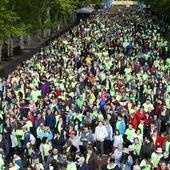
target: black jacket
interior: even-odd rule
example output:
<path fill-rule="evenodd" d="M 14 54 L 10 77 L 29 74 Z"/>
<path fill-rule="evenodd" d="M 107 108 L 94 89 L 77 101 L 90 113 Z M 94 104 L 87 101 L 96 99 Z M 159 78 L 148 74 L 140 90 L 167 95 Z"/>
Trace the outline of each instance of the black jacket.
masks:
<path fill-rule="evenodd" d="M 141 148 L 141 153 L 140 154 L 142 158 L 146 158 L 146 159 L 150 157 L 151 157 L 152 152 L 153 154 L 154 148 L 154 144 L 152 142 L 148 143 L 144 142 Z"/>

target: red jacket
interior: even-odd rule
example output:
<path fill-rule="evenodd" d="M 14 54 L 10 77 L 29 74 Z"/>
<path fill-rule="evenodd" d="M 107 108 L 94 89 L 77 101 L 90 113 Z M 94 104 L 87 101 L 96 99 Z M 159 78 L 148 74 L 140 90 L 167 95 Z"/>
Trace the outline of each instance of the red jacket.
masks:
<path fill-rule="evenodd" d="M 160 167 L 159 167 L 155 170 L 164 170 Z M 167 170 L 168 170 L 168 168 L 164 169 Z"/>
<path fill-rule="evenodd" d="M 146 47 L 148 45 L 148 41 L 146 40 L 144 40 L 144 46 Z"/>
<path fill-rule="evenodd" d="M 146 112 L 143 111 L 143 113 L 141 113 L 137 111 L 135 114 L 134 120 L 135 119 L 137 119 L 133 121 L 135 121 L 136 124 L 137 122 L 137 126 L 140 122 L 140 120 L 145 118 Z"/>
<path fill-rule="evenodd" d="M 162 149 L 165 139 L 165 137 L 159 136 L 157 136 L 155 143 L 155 149 L 158 149 L 156 148 L 161 147 Z"/>
<path fill-rule="evenodd" d="M 147 127 L 148 126 L 150 125 L 152 121 L 152 117 L 150 115 L 147 119 L 145 116 L 144 123 Z"/>
<path fill-rule="evenodd" d="M 150 68 L 149 69 L 150 74 L 151 73 L 155 73 L 155 69 L 156 68 L 152 67 Z"/>
<path fill-rule="evenodd" d="M 160 103 L 155 102 L 155 115 L 158 116 L 158 115 L 162 109 L 162 105 L 158 104 Z"/>
<path fill-rule="evenodd" d="M 127 102 L 125 106 L 126 109 L 128 109 L 130 104 L 131 104 L 131 103 Z M 131 108 L 132 110 L 134 108 L 134 104 L 132 103 Z"/>
<path fill-rule="evenodd" d="M 134 116 L 130 114 L 128 114 L 129 122 L 127 123 L 131 123 L 134 129 L 136 129 L 138 125 Z"/>
<path fill-rule="evenodd" d="M 33 115 L 29 115 L 28 114 L 27 119 L 31 121 L 34 126 L 34 123 L 35 119 Z"/>
<path fill-rule="evenodd" d="M 56 90 L 56 97 L 62 96 L 61 95 L 61 90 Z"/>
<path fill-rule="evenodd" d="M 117 86 L 118 90 L 121 91 L 124 85 L 123 83 L 118 83 Z"/>

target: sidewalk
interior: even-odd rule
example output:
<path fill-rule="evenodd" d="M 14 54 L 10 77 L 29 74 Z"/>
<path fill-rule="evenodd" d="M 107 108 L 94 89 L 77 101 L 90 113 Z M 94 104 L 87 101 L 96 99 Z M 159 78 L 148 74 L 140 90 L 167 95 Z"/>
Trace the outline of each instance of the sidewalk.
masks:
<path fill-rule="evenodd" d="M 15 55 L 10 58 L 10 60 L 6 61 L 2 61 L 0 65 L 0 76 L 4 76 L 5 77 L 12 71 L 17 67 L 17 65 L 21 63 L 21 62 L 26 60 L 32 57 L 35 52 L 36 54 L 37 49 L 41 47 L 41 45 L 47 41 L 49 39 L 42 39 L 39 41 L 35 41 L 31 42 L 29 46 L 25 46 L 20 55 Z"/>
<path fill-rule="evenodd" d="M 51 38 L 42 39 L 38 41 L 32 41 L 29 46 L 25 46 L 20 55 L 15 55 L 12 57 L 11 57 L 9 61 L 2 61 L 0 65 L 0 77 L 7 77 L 7 75 L 13 71 L 20 63 L 32 57 L 37 51 L 40 48 L 46 43 L 49 41 L 51 41 L 56 38 L 61 36 L 63 34 L 71 29 L 78 24 L 76 20 L 74 21 L 76 22 L 71 23 L 66 26 L 60 27 L 60 30 L 58 31 L 53 32 L 53 34 Z"/>

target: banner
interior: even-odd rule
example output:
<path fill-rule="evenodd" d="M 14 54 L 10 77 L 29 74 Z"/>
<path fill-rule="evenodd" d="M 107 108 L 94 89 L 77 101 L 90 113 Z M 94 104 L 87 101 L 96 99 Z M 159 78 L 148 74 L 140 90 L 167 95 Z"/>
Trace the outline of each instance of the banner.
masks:
<path fill-rule="evenodd" d="M 113 1 L 112 4 L 115 5 L 138 5 L 138 2 L 137 1 L 133 1 L 123 0 L 124 1 L 118 0 L 120 1 Z"/>

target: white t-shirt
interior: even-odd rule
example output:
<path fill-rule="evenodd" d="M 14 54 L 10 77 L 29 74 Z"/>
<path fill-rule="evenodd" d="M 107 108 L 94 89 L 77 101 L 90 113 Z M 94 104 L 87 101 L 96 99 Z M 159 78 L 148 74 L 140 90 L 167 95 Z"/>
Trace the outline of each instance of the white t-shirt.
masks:
<path fill-rule="evenodd" d="M 114 139 L 114 145 L 113 143 L 114 147 L 118 147 L 118 145 L 123 143 L 123 140 L 122 135 L 118 135 L 117 137 L 115 134 Z"/>
<path fill-rule="evenodd" d="M 144 103 L 143 105 L 145 113 L 146 112 L 148 112 L 148 110 L 150 107 L 152 111 L 154 109 L 153 104 L 149 103 L 151 104 L 148 104 Z"/>
<path fill-rule="evenodd" d="M 104 140 L 108 135 L 107 130 L 105 126 L 100 126 L 102 127 L 98 126 L 97 126 L 95 130 L 95 137 L 97 141 L 99 141 L 103 142 Z"/>
<path fill-rule="evenodd" d="M 30 141 L 33 146 L 36 142 L 36 141 L 35 137 L 31 134 L 30 135 Z"/>

